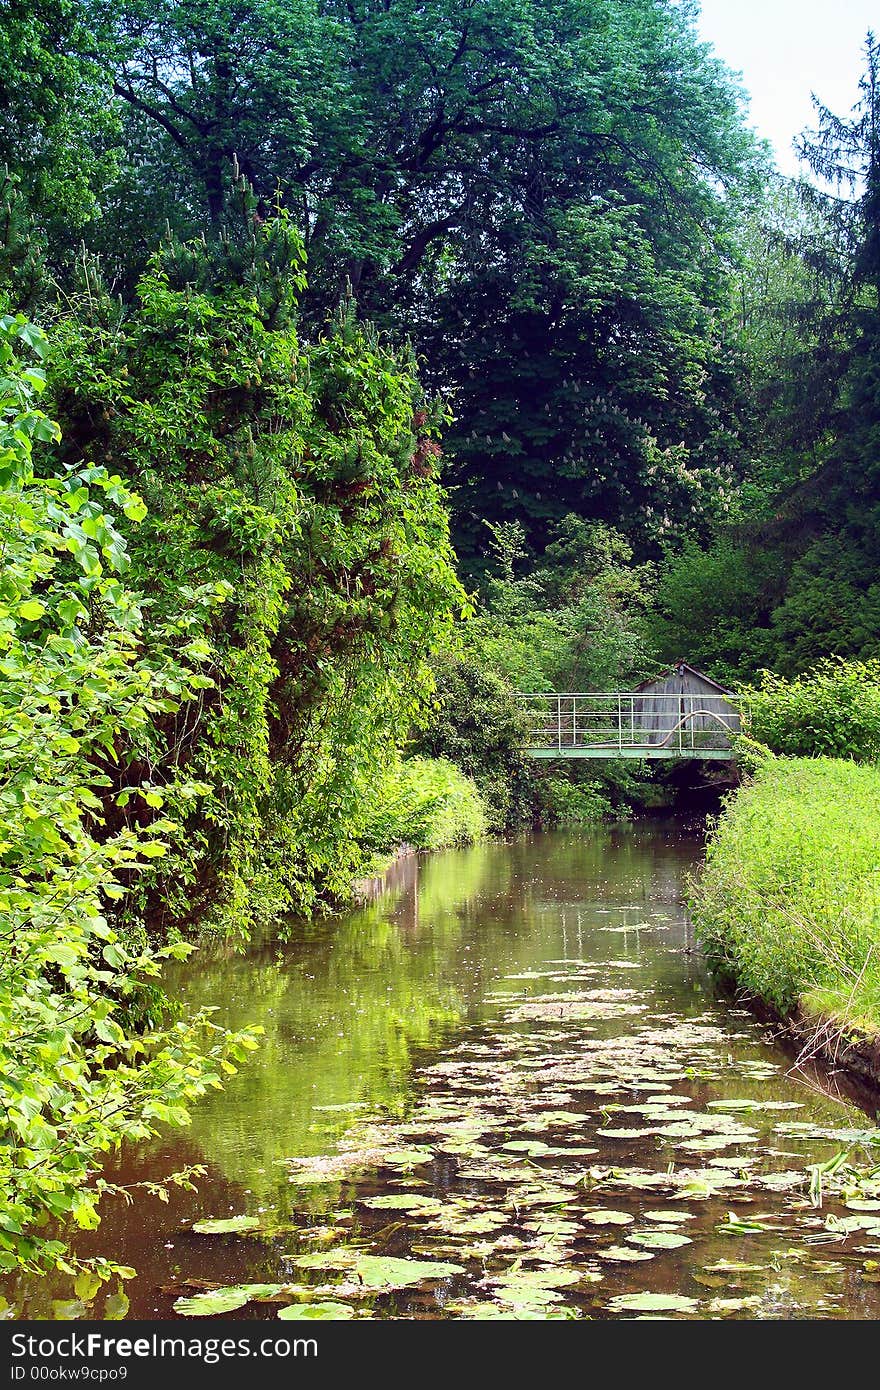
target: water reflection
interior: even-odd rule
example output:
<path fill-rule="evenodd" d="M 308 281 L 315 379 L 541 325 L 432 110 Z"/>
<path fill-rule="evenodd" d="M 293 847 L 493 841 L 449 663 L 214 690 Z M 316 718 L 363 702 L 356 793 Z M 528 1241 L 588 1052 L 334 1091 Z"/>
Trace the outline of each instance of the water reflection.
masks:
<path fill-rule="evenodd" d="M 325 1209 L 329 1194 L 290 1185 L 285 1159 L 327 1153 L 358 1115 L 405 1116 L 432 1062 L 464 1045 L 496 1047 L 505 1003 L 545 989 L 549 962 L 576 962 L 619 985 L 612 964 L 626 964 L 626 987 L 649 1000 L 659 1035 L 711 1013 L 713 1028 L 724 1030 L 719 1056 L 766 1056 L 775 1076 L 761 1095 L 799 1098 L 811 1120 L 839 1121 L 841 1105 L 785 1078 L 785 1055 L 764 1047 L 755 1021 L 714 1001 L 682 906 L 684 881 L 699 859 L 700 840 L 670 822 L 585 835 L 556 833 L 400 862 L 389 893 L 342 918 L 293 927 L 286 942 L 268 935 L 242 955 L 219 943 L 207 943 L 189 964 L 168 970 L 167 987 L 186 1007 L 216 1006 L 218 1020 L 236 1028 L 259 1022 L 266 1033 L 257 1058 L 196 1110 L 190 1130 L 122 1155 L 107 1173 L 113 1181 L 140 1183 L 192 1162 L 207 1166 L 197 1195 L 174 1191 L 166 1206 L 137 1192 L 133 1205 L 109 1204 L 100 1231 L 80 1239 L 80 1251 L 98 1250 L 139 1269 L 130 1288 L 133 1314 L 169 1316 L 173 1295 L 162 1288 L 189 1277 L 229 1282 L 279 1278 L 278 1250 L 259 1242 L 194 1238 L 182 1229 L 199 1216 L 247 1211 L 282 1221 Z M 26 1316 L 51 1316 L 53 1298 L 66 1295 L 60 1285 L 23 1281 L 14 1292 Z M 710 1096 L 744 1094 L 742 1080 L 708 1084 L 695 1075 L 691 1088 L 695 1103 L 707 1104 Z M 611 1040 L 632 1023 L 625 1016 L 582 1030 Z M 683 1276 L 676 1258 L 664 1275 L 674 1288 Z M 248 1309 L 242 1316 L 273 1316 L 272 1310 Z"/>

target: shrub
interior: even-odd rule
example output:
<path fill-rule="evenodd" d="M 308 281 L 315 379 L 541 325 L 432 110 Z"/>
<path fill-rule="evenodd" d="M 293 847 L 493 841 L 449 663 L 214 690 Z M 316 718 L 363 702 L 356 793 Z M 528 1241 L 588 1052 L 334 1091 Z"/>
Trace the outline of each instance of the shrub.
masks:
<path fill-rule="evenodd" d="M 99 1175 L 101 1155 L 127 1139 L 147 1137 L 162 1123 L 185 1124 L 189 1104 L 234 1068 L 229 1060 L 256 1045 L 250 1035 L 229 1036 L 202 1014 L 164 1026 L 136 1029 L 132 1022 L 147 979 L 158 975 L 163 958 L 188 954 L 186 944 L 154 948 L 146 939 L 121 931 L 117 913 L 128 884 L 164 853 L 173 824 L 161 814 L 163 794 L 147 782 L 114 796 L 154 817 L 148 830 L 134 817 L 111 832 L 102 813 L 113 769 L 142 744 L 149 721 L 197 701 L 211 682 L 200 670 L 206 654 L 204 643 L 189 641 L 182 622 L 175 656 L 141 653 L 142 615 L 138 596 L 123 583 L 130 559 L 118 522 L 143 520 L 144 504 L 117 476 L 92 466 L 35 474 L 33 447 L 56 440 L 59 430 L 33 403 L 46 384 L 40 365 L 22 365 L 22 356 L 46 357 L 45 339 L 21 318 L 0 317 L 0 530 L 3 564 L 0 593 L 0 916 L 0 1269 L 77 1269 L 92 1296 L 114 1269 L 106 1260 L 73 1261 L 59 1232 L 66 1221 L 85 1229 L 98 1225 L 97 1200 L 109 1186 Z"/>
<path fill-rule="evenodd" d="M 518 708 L 511 687 L 500 674 L 481 665 L 473 655 L 462 657 L 443 655 L 435 663 L 436 694 L 430 722 L 413 736 L 413 747 L 422 754 L 451 761 L 477 784 L 485 803 L 490 829 L 497 831 L 509 830 L 531 818 L 534 795 L 533 766 L 524 751 L 526 720 Z"/>
<path fill-rule="evenodd" d="M 377 784 L 359 838 L 361 844 L 373 853 L 387 852 L 405 843 L 419 849 L 436 849 L 470 843 L 482 837 L 488 828 L 486 810 L 477 786 L 448 760 L 416 757 L 394 763 Z"/>
<path fill-rule="evenodd" d="M 612 803 L 605 791 L 593 781 L 579 782 L 560 776 L 551 775 L 541 781 L 541 820 L 550 825 L 593 825 L 615 816 Z"/>
<path fill-rule="evenodd" d="M 744 732 L 778 754 L 800 757 L 827 756 L 866 761 L 880 760 L 880 660 L 857 661 L 829 658 L 818 663 L 803 675 L 789 680 L 764 672 L 759 688 L 744 692 L 742 703 Z"/>

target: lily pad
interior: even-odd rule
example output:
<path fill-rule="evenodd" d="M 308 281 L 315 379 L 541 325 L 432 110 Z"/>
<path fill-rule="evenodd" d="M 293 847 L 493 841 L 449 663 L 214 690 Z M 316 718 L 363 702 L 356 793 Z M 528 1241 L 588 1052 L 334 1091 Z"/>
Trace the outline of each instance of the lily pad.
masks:
<path fill-rule="evenodd" d="M 382 1155 L 381 1166 L 388 1168 L 400 1168 L 406 1170 L 430 1162 L 433 1156 L 432 1150 L 427 1147 L 416 1147 L 412 1148 L 397 1148 L 388 1150 Z"/>
<path fill-rule="evenodd" d="M 445 1232 L 451 1235 L 484 1235 L 511 1223 L 511 1213 L 492 1210 L 469 1212 L 460 1208 L 451 1209 L 447 1207 L 439 1211 L 437 1218 L 430 1223 L 431 1229 Z"/>
<path fill-rule="evenodd" d="M 294 1261 L 299 1267 L 322 1269 L 329 1268 L 352 1272 L 365 1287 L 380 1289 L 399 1289 L 464 1273 L 463 1267 L 454 1263 L 369 1255 L 354 1249 L 339 1248 L 326 1252 L 294 1257 Z"/>
<path fill-rule="evenodd" d="M 718 1134 L 714 1135 L 704 1135 L 697 1138 L 682 1140 L 676 1147 L 693 1152 L 711 1152 L 747 1142 L 751 1137 L 737 1134 Z"/>
<path fill-rule="evenodd" d="M 460 1318 L 478 1320 L 527 1320 L 572 1319 L 580 1316 L 576 1309 L 569 1307 L 555 1306 L 545 1307 L 495 1303 L 490 1301 L 468 1300 L 461 1300 L 447 1305 L 447 1310 Z"/>
<path fill-rule="evenodd" d="M 434 1214 L 442 1210 L 443 1203 L 437 1199 L 419 1193 L 387 1194 L 359 1200 L 361 1205 L 370 1209 L 386 1210 L 398 1210 L 402 1212 L 418 1212 L 426 1214 Z"/>
<path fill-rule="evenodd" d="M 279 1284 L 254 1284 L 223 1287 L 179 1298 L 173 1304 L 174 1310 L 182 1316 L 213 1316 L 228 1313 L 244 1306 L 256 1297 L 269 1298 L 283 1291 L 284 1286 Z"/>
<path fill-rule="evenodd" d="M 716 1297 L 710 1300 L 707 1306 L 709 1312 L 721 1315 L 730 1315 L 747 1311 L 752 1311 L 760 1308 L 762 1300 L 758 1295 L 735 1298 Z"/>
<path fill-rule="evenodd" d="M 680 1295 L 643 1292 L 619 1295 L 609 1300 L 608 1307 L 612 1312 L 694 1312 L 699 1306 L 699 1301 Z"/>
<path fill-rule="evenodd" d="M 577 1269 L 528 1269 L 518 1268 L 498 1275 L 484 1282 L 498 1290 L 515 1288 L 524 1289 L 554 1289 L 563 1288 L 580 1282 L 581 1276 Z"/>
<path fill-rule="evenodd" d="M 292 1304 L 280 1309 L 277 1315 L 279 1319 L 288 1320 L 313 1319 L 341 1320 L 354 1318 L 355 1314 L 349 1305 L 331 1301 L 327 1302 Z"/>
<path fill-rule="evenodd" d="M 206 1218 L 193 1223 L 191 1228 L 194 1233 L 208 1235 L 231 1234 L 256 1231 L 260 1229 L 262 1224 L 257 1217 L 246 1215 L 239 1215 L 227 1218 Z"/>
<path fill-rule="evenodd" d="M 592 1225 L 601 1226 L 619 1226 L 632 1224 L 635 1219 L 632 1214 L 617 1210 L 596 1208 L 598 1209 L 589 1209 L 580 1213 L 581 1220 Z"/>
<path fill-rule="evenodd" d="M 716 1100 L 708 1101 L 708 1108 L 734 1112 L 741 1112 L 790 1110 L 804 1108 L 801 1102 L 787 1101 L 762 1100 L 751 1098 L 742 1098 L 744 1099 Z"/>
<path fill-rule="evenodd" d="M 627 1233 L 625 1239 L 631 1243 L 649 1249 L 674 1249 L 692 1243 L 691 1238 L 675 1231 L 659 1230 L 648 1230 L 650 1231 Z"/>
<path fill-rule="evenodd" d="M 643 1211 L 641 1214 L 642 1218 L 661 1224 L 680 1224 L 695 1219 L 693 1213 L 672 1209 L 656 1209 L 658 1210 Z"/>
<path fill-rule="evenodd" d="M 499 1302 L 534 1308 L 542 1308 L 560 1301 L 560 1294 L 551 1289 L 524 1286 L 519 1284 L 500 1284 L 493 1287 Z"/>
<path fill-rule="evenodd" d="M 717 1224 L 715 1228 L 720 1234 L 735 1235 L 747 1235 L 761 1233 L 777 1229 L 756 1218 L 750 1219 L 741 1219 L 733 1212 L 728 1212 L 726 1220 Z"/>
<path fill-rule="evenodd" d="M 617 1263 L 633 1263 L 646 1261 L 655 1258 L 651 1252 L 644 1250 L 638 1250 L 623 1246 L 613 1245 L 597 1252 L 599 1258 L 606 1261 Z"/>

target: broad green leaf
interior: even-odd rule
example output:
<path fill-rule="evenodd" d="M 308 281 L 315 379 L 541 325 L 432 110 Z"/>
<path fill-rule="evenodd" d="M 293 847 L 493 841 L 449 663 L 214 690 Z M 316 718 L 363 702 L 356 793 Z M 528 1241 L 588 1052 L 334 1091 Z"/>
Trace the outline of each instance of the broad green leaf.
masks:
<path fill-rule="evenodd" d="M 699 1308 L 699 1302 L 687 1296 L 644 1292 L 620 1295 L 610 1299 L 607 1306 L 612 1312 L 692 1312 Z"/>
<path fill-rule="evenodd" d="M 191 1230 L 197 1234 L 210 1235 L 231 1234 L 256 1231 L 260 1229 L 262 1224 L 259 1218 L 243 1214 L 225 1218 L 205 1218 L 193 1223 Z"/>
<path fill-rule="evenodd" d="M 46 610 L 45 606 L 40 600 L 30 599 L 20 604 L 18 608 L 18 613 L 20 617 L 28 621 L 36 621 L 45 614 Z"/>
<path fill-rule="evenodd" d="M 318 1319 L 333 1320 L 351 1319 L 355 1316 L 354 1312 L 347 1304 L 331 1301 L 292 1304 L 279 1309 L 277 1317 L 284 1320 Z"/>

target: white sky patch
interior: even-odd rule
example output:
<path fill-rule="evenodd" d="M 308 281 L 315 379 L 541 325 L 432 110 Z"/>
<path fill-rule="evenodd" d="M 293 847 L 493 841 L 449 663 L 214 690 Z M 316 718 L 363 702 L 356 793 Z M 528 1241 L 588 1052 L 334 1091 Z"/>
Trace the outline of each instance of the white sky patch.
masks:
<path fill-rule="evenodd" d="M 772 144 L 779 170 L 788 175 L 803 173 L 791 144 L 804 128 L 816 128 L 811 91 L 838 115 L 848 115 L 859 96 L 858 81 L 864 70 L 864 42 L 868 29 L 880 30 L 880 3 L 876 0 L 701 0 L 700 36 L 713 45 L 718 57 L 737 73 L 750 96 L 749 123 Z"/>

